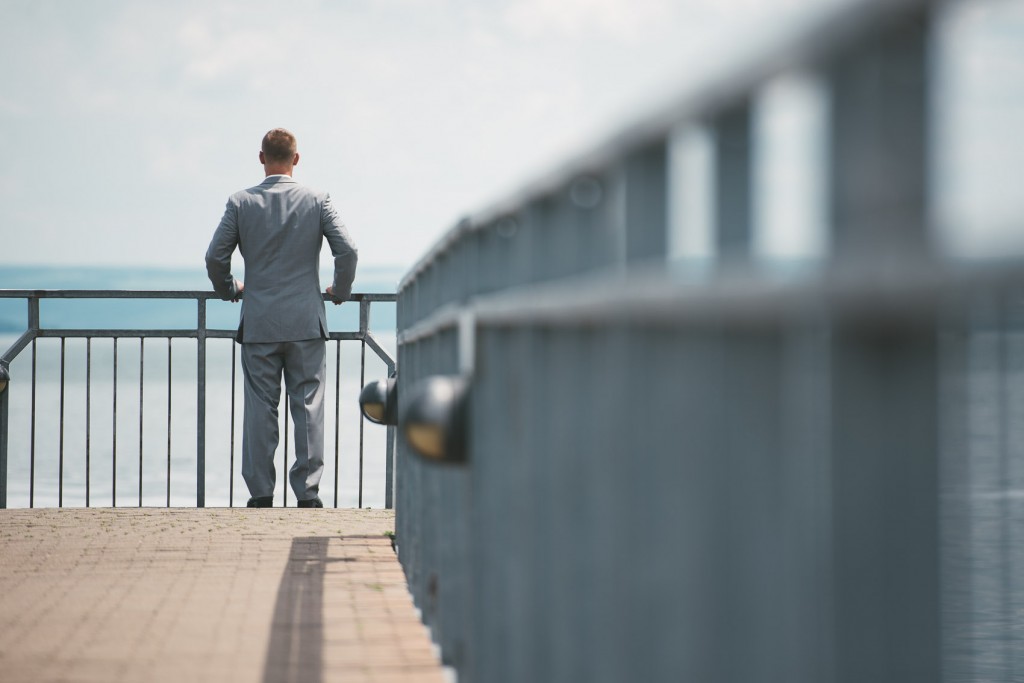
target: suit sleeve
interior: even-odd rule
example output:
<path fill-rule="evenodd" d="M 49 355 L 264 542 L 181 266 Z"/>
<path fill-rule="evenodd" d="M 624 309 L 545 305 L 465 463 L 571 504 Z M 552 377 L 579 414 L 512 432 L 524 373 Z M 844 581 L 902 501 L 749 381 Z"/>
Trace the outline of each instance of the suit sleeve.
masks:
<path fill-rule="evenodd" d="M 226 207 L 225 212 L 216 230 L 206 253 L 206 264 L 208 276 L 216 293 L 224 300 L 230 300 L 236 298 L 239 292 L 239 283 L 231 273 L 231 257 L 238 243 L 237 207 L 233 201 L 229 200 Z"/>
<path fill-rule="evenodd" d="M 358 257 L 356 248 L 350 237 L 344 224 L 334 207 L 328 194 L 324 196 L 321 212 L 321 227 L 334 257 L 335 266 L 332 290 L 335 300 L 343 302 L 347 300 L 351 294 Z"/>

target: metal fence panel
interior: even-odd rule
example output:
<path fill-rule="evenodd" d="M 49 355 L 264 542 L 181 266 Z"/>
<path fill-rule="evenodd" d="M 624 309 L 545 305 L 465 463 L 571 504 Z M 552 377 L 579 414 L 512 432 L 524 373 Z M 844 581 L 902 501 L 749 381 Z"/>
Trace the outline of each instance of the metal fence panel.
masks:
<path fill-rule="evenodd" d="M 1024 426 L 1024 342 L 1020 267 L 959 268 L 937 261 L 930 242 L 931 25 L 942 4 L 925 0 L 866 0 L 847 4 L 806 34 L 735 75 L 654 114 L 502 202 L 461 222 L 411 270 L 399 287 L 399 399 L 425 376 L 459 374 L 469 383 L 466 462 L 442 467 L 416 458 L 402 437 L 399 549 L 418 606 L 461 681 L 934 681 L 1013 680 L 1024 672 L 1024 632 L 1014 619 L 1023 600 L 1024 467 L 1018 439 Z M 769 79 L 790 69 L 819 76 L 828 92 L 828 254 L 817 271 L 782 281 L 759 269 L 753 232 L 757 196 L 751 179 L 757 143 L 750 104 Z M 688 280 L 666 266 L 672 183 L 667 140 L 680 125 L 707 127 L 715 137 L 714 229 L 717 269 Z"/>
<path fill-rule="evenodd" d="M 215 354 L 219 345 L 232 344 L 230 375 L 231 397 L 223 396 L 231 411 L 222 421 L 230 424 L 225 444 L 216 446 L 216 454 L 225 454 L 231 470 L 225 478 L 228 483 L 227 505 L 234 505 L 235 400 L 237 358 L 233 348 L 234 329 L 210 329 L 207 323 L 207 300 L 217 298 L 213 292 L 178 291 L 64 290 L 0 290 L 0 298 L 28 301 L 27 331 L 0 355 L 0 367 L 7 376 L 16 360 L 10 385 L 0 392 L 0 508 L 10 503 L 8 487 L 10 472 L 11 391 L 26 389 L 25 404 L 17 407 L 28 423 L 27 445 L 16 456 L 28 460 L 26 503 L 31 507 L 37 504 L 37 465 L 49 467 L 52 458 L 55 476 L 53 497 L 57 506 L 65 506 L 66 476 L 72 466 L 84 466 L 84 492 L 75 492 L 76 504 L 93 505 L 97 499 L 92 490 L 107 483 L 93 476 L 98 432 L 108 441 L 110 505 L 125 504 L 129 489 L 136 505 L 144 505 L 144 488 L 152 487 L 151 472 L 166 472 L 166 478 L 159 482 L 166 506 L 172 505 L 172 453 L 181 453 L 181 442 L 172 436 L 184 427 L 171 406 L 194 403 L 195 413 L 186 420 L 195 430 L 194 455 L 190 494 L 198 507 L 207 505 L 206 482 L 212 473 L 205 456 L 209 435 L 207 427 L 208 351 Z M 94 329 L 61 328 L 61 322 L 41 324 L 40 301 L 86 306 L 102 300 L 153 302 L 160 300 L 195 301 L 195 324 L 185 323 L 171 329 L 102 327 Z M 330 333 L 330 339 L 340 346 L 341 341 L 359 342 L 362 349 L 361 375 L 365 367 L 365 349 L 368 345 L 389 370 L 394 370 L 395 362 L 368 329 L 370 306 L 396 302 L 395 294 L 354 294 L 351 300 L 361 308 L 359 330 Z M 195 365 L 191 396 L 182 397 L 172 389 L 181 378 L 175 367 L 182 368 L 182 358 L 172 352 L 176 344 L 189 345 L 194 340 Z M 385 470 L 383 497 L 386 505 L 392 504 L 393 431 L 389 430 L 384 447 Z M 94 419 L 98 400 L 96 385 L 109 382 L 109 432 Z M 110 341 L 110 361 L 101 378 L 94 375 L 94 340 Z M 68 431 L 69 413 L 80 408 L 79 399 L 84 405 L 84 426 L 73 437 Z M 58 345 L 53 363 L 39 359 L 38 347 L 51 343 Z M 362 507 L 363 439 L 359 440 L 358 505 Z M 44 403 L 37 389 L 48 382 L 54 385 L 52 405 Z M 37 436 L 56 435 L 56 443 L 44 453 L 37 446 Z M 166 441 L 166 454 L 151 452 L 156 430 Z M 157 366 L 162 363 L 159 340 L 167 340 L 166 374 Z M 125 423 L 129 418 L 138 431 L 125 440 Z M 131 462 L 137 463 L 128 481 L 120 470 Z M 156 415 L 166 392 L 166 420 Z M 340 387 L 340 362 L 335 374 L 335 397 Z M 333 462 L 337 470 L 339 444 L 336 436 Z M 69 384 L 84 385 L 72 397 Z M 282 441 L 287 468 L 288 435 Z M 100 364 L 107 365 L 105 348 Z M 146 387 L 164 381 L 166 386 Z M 287 403 L 283 411 L 287 428 Z M 28 349 L 31 359 L 21 356 Z"/>

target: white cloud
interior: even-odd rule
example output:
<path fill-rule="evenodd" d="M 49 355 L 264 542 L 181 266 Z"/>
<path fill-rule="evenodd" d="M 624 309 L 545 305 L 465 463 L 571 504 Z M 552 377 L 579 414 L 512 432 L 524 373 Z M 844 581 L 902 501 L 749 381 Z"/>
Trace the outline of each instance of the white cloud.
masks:
<path fill-rule="evenodd" d="M 528 38 L 546 37 L 550 36 L 580 39 L 587 37 L 594 39 L 610 39 L 622 42 L 633 42 L 672 16 L 673 3 L 666 0 L 513 0 L 503 13 L 504 19 L 513 30 Z"/>

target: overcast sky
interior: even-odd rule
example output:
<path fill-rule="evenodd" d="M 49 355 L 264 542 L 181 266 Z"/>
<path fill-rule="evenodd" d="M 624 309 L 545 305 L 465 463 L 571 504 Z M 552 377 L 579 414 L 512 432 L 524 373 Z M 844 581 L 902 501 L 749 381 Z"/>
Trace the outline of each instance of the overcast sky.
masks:
<path fill-rule="evenodd" d="M 308 185 L 331 192 L 367 264 L 408 266 L 462 215 L 510 192 L 539 172 L 615 130 L 645 108 L 741 59 L 768 39 L 840 0 L 343 0 L 174 2 L 0 0 L 0 149 L 6 162 L 0 170 L 0 263 L 198 266 L 229 194 L 262 179 L 257 155 L 262 134 L 279 125 L 296 132 L 302 157 L 295 176 Z M 1009 38 L 1020 45 L 1020 31 Z"/>

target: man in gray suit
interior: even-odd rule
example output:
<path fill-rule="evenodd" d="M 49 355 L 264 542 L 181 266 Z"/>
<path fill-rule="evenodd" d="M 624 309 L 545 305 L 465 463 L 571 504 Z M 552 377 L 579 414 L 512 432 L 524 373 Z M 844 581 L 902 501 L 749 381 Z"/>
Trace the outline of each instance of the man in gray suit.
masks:
<path fill-rule="evenodd" d="M 318 270 L 321 247 L 325 237 L 335 261 L 333 284 L 325 290 L 336 306 L 349 298 L 357 261 L 356 250 L 328 195 L 308 189 L 291 179 L 293 168 L 299 161 L 295 136 L 280 127 L 265 134 L 259 158 L 267 178 L 260 184 L 232 195 L 206 254 L 207 272 L 217 294 L 224 300 L 238 301 L 244 295 L 238 332 L 245 385 L 242 455 L 242 473 L 251 495 L 247 507 L 272 507 L 276 476 L 274 457 L 278 444 L 278 412 L 282 372 L 294 422 L 295 460 L 288 476 L 299 507 L 324 507 L 317 493 L 323 469 L 324 425 L 325 341 L 328 337 L 324 302 L 320 290 Z M 237 246 L 245 262 L 245 286 L 231 275 L 231 257 Z"/>

